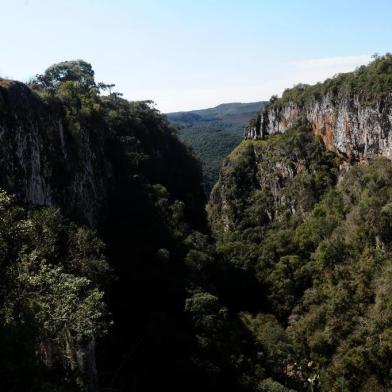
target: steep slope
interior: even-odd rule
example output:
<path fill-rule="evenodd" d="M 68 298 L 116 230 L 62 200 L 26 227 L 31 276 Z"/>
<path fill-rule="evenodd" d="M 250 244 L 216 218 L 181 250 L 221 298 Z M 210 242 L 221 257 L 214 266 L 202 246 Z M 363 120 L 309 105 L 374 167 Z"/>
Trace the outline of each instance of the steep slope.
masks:
<path fill-rule="evenodd" d="M 214 248 L 205 233 L 206 227 L 200 165 L 175 135 L 167 120 L 146 102 L 128 102 L 115 93 L 101 95 L 108 86 L 95 82 L 91 65 L 82 61 L 72 61 L 54 65 L 27 86 L 17 82 L 2 80 L 0 88 L 0 183 L 2 188 L 14 197 L 0 192 L 0 331 L 2 384 L 7 390 L 28 391 L 97 391 L 99 383 L 104 389 L 145 391 L 163 388 L 174 390 L 209 390 L 213 388 L 236 389 L 235 369 L 228 358 L 207 356 L 216 373 L 210 374 L 204 360 L 205 352 L 199 345 L 197 335 L 203 333 L 200 321 L 216 310 L 209 307 L 211 298 L 218 313 L 221 307 L 218 297 L 209 294 L 210 266 L 213 262 Z"/>
<path fill-rule="evenodd" d="M 287 219 L 290 215 L 303 216 L 318 200 L 324 189 L 334 182 L 336 165 L 334 154 L 326 152 L 321 140 L 312 140 L 310 129 L 305 124 L 287 131 L 284 135 L 276 135 L 265 140 L 247 140 L 243 142 L 228 156 L 223 165 L 219 181 L 213 190 L 210 201 L 210 218 L 215 227 L 215 233 L 220 233 L 224 238 L 226 234 L 235 231 L 242 235 L 243 226 L 250 223 L 249 219 L 256 218 L 255 224 L 260 227 L 269 226 L 276 220 Z M 264 207 L 258 211 L 261 216 L 257 217 L 257 211 L 252 218 L 246 215 L 247 210 L 254 204 Z"/>
<path fill-rule="evenodd" d="M 286 91 L 282 99 L 273 99 L 251 124 L 246 138 L 226 159 L 208 205 L 208 220 L 216 241 L 211 238 L 205 217 L 200 165 L 178 139 L 168 121 L 147 102 L 127 102 L 118 93 L 102 94 L 110 86 L 95 82 L 93 68 L 82 60 L 55 64 L 28 85 L 2 80 L 0 91 L 0 184 L 7 192 L 0 191 L 0 364 L 3 388 L 14 391 L 131 391 L 181 391 L 270 392 L 341 391 L 384 392 L 392 389 L 391 367 L 392 327 L 391 287 L 392 233 L 392 162 L 384 157 L 388 138 L 391 56 L 387 55 L 354 73 L 337 77 L 320 85 Z M 323 102 L 329 94 L 336 119 L 347 114 L 346 133 L 341 135 L 339 120 L 318 130 L 308 112 L 318 102 Z M 365 111 L 377 111 L 375 128 L 359 119 L 357 107 L 346 102 L 358 102 Z M 363 149 L 357 131 L 367 128 Z M 276 112 L 276 127 L 268 120 Z M 347 134 L 342 149 L 339 140 Z"/>
<path fill-rule="evenodd" d="M 21 83 L 2 80 L 0 84 L 0 146 L 1 158 L 0 186 L 17 196 L 17 199 L 31 206 L 44 205 L 58 205 L 65 208 L 68 214 L 77 216 L 94 225 L 101 218 L 108 201 L 108 191 L 115 185 L 116 177 L 113 167 L 117 150 L 125 150 L 133 164 L 138 166 L 140 171 L 149 166 L 151 176 L 159 177 L 164 185 L 173 184 L 175 175 L 184 175 L 188 165 L 198 166 L 195 161 L 187 160 L 187 151 L 177 140 L 173 134 L 174 131 L 157 112 L 149 108 L 148 103 L 130 103 L 115 96 L 101 97 L 95 92 L 90 95 L 64 83 L 56 93 L 43 91 L 40 97 L 41 90 L 35 86 L 35 92 Z M 181 184 L 176 184 L 176 192 L 185 197 L 187 187 L 197 185 L 197 176 Z M 173 152 L 183 155 L 184 167 L 177 166 L 171 157 Z"/>
<path fill-rule="evenodd" d="M 336 152 L 350 160 L 359 160 L 379 156 L 392 157 L 391 137 L 390 133 L 392 117 L 392 100 L 391 96 L 392 84 L 392 56 L 388 54 L 378 58 L 368 66 L 362 66 L 352 73 L 343 74 L 313 86 L 301 85 L 285 91 L 280 99 L 274 97 L 251 123 L 246 130 L 246 137 L 251 139 L 260 138 L 277 133 L 282 133 L 297 123 L 300 118 L 305 118 L 310 124 L 314 133 L 321 136 L 327 148 Z"/>
<path fill-rule="evenodd" d="M 17 199 L 29 205 L 57 205 L 66 206 L 69 213 L 75 212 L 91 224 L 99 217 L 107 196 L 107 185 L 112 167 L 106 164 L 104 148 L 105 135 L 95 129 L 91 132 L 86 126 L 81 126 L 76 135 L 72 135 L 72 130 L 68 129 L 64 117 L 64 109 L 59 103 L 47 104 L 22 83 L 0 79 L 0 187 L 16 195 Z"/>
<path fill-rule="evenodd" d="M 218 254 L 225 266 L 233 271 L 221 285 L 222 297 L 234 307 L 256 340 L 255 344 L 263 353 L 264 373 L 256 384 L 265 385 L 267 377 L 277 380 L 263 391 L 286 390 L 306 391 L 310 388 L 321 391 L 388 391 L 392 386 L 390 375 L 390 330 L 392 326 L 389 279 L 392 256 L 391 250 L 390 207 L 392 200 L 392 162 L 379 158 L 366 165 L 356 165 L 339 172 L 340 158 L 324 149 L 321 140 L 312 140 L 311 129 L 305 128 L 291 128 L 284 134 L 257 141 L 247 141 L 240 145 L 225 162 L 218 185 L 213 190 L 209 206 L 210 221 L 218 241 Z M 241 275 L 242 283 L 237 282 Z"/>
<path fill-rule="evenodd" d="M 197 157 L 201 160 L 203 167 L 204 186 L 207 194 L 208 194 L 218 179 L 219 171 L 223 160 L 240 142 L 243 136 L 243 131 L 246 124 L 257 112 L 263 106 L 264 102 L 256 102 L 254 103 L 237 103 L 221 104 L 216 107 L 207 109 L 184 112 L 168 113 L 167 116 L 170 122 L 178 128 L 178 134 L 179 138 L 193 149 Z"/>
<path fill-rule="evenodd" d="M 273 98 L 248 128 L 247 138 L 225 159 L 218 183 L 212 191 L 208 207 L 209 218 L 218 246 L 218 256 L 223 264 L 232 271 L 221 284 L 222 298 L 230 302 L 254 337 L 256 346 L 263 354 L 263 368 L 255 382 L 259 391 L 389 391 L 392 387 L 390 352 L 391 342 L 390 273 L 392 256 L 391 249 L 390 208 L 392 200 L 392 164 L 389 159 L 390 99 L 392 88 L 392 56 L 386 55 L 351 74 L 342 75 L 317 86 L 302 86 L 286 91 L 281 99 Z M 242 275 L 241 285 L 236 279 Z"/>

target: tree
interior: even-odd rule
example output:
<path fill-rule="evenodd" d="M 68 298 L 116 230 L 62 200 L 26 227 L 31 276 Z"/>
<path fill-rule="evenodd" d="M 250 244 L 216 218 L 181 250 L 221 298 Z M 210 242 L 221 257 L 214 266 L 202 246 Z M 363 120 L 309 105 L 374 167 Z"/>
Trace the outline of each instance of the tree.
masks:
<path fill-rule="evenodd" d="M 65 82 L 71 82 L 80 84 L 84 93 L 96 87 L 94 79 L 94 72 L 90 64 L 82 60 L 76 60 L 74 61 L 67 61 L 52 65 L 42 74 L 36 75 L 36 78 L 32 82 L 33 87 L 36 87 L 53 91 L 57 90 L 60 85 Z"/>

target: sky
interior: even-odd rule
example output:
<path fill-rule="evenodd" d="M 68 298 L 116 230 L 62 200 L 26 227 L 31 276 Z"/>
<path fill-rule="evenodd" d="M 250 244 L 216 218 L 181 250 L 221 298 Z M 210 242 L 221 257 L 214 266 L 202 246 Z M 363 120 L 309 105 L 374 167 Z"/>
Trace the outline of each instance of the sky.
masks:
<path fill-rule="evenodd" d="M 392 51 L 392 1 L 384 0 L 199 0 L 0 0 L 0 76 L 18 80 L 26 81 L 52 64 L 65 60 L 82 59 L 91 63 L 95 71 L 97 81 L 116 84 L 116 89 L 130 100 L 153 100 L 161 112 L 167 112 L 205 108 L 228 102 L 248 102 L 265 100 L 298 83 L 315 83 L 340 72 L 347 72 L 369 62 L 373 54 Z"/>

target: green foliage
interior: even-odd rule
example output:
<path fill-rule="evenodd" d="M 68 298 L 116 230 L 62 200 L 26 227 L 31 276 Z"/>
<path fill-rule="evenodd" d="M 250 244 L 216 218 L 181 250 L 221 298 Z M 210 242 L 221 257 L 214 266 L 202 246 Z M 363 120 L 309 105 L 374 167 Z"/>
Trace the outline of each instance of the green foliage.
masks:
<path fill-rule="evenodd" d="M 233 375 L 226 381 L 226 374 L 242 366 L 241 361 L 223 341 L 206 352 L 199 336 L 208 336 L 213 324 L 206 324 L 203 332 L 196 319 L 184 311 L 184 302 L 196 293 L 211 289 L 211 277 L 214 272 L 215 246 L 207 235 L 200 165 L 188 148 L 177 139 L 175 130 L 155 108 L 152 102 L 128 102 L 112 91 L 112 85 L 96 84 L 87 64 L 76 62 L 56 64 L 30 84 L 50 109 L 60 106 L 65 124 L 65 134 L 71 139 L 76 151 L 87 140 L 94 154 L 104 154 L 105 170 L 109 170 L 108 197 L 108 215 L 98 227 L 106 243 L 111 267 L 116 278 L 114 285 L 107 290 L 108 305 L 113 315 L 115 332 L 103 341 L 101 351 L 98 355 L 103 375 L 102 386 L 118 390 L 138 389 L 153 390 L 166 386 L 174 390 L 205 390 L 213 385 L 218 389 L 223 385 L 237 385 L 238 381 Z M 63 295 L 79 297 L 80 304 L 99 300 L 86 281 L 71 282 L 65 277 L 69 274 L 86 277 L 100 288 L 105 286 L 105 278 L 109 269 L 102 255 L 103 244 L 84 228 L 67 229 L 53 210 L 49 217 L 32 214 L 31 219 L 38 225 L 35 238 L 37 251 L 43 257 L 60 259 L 62 268 L 56 275 L 63 277 L 71 291 Z M 225 331 L 233 342 L 237 334 L 230 334 L 231 318 L 218 328 Z M 86 309 L 86 319 L 100 313 L 97 306 L 95 314 Z M 212 382 L 215 369 L 219 369 L 220 376 Z M 74 311 L 76 326 L 78 321 L 78 313 Z M 109 90 L 109 95 L 100 95 L 104 90 Z M 46 240 L 39 245 L 39 238 Z M 67 308 L 72 309 L 72 301 Z M 77 291 L 80 285 L 82 292 Z"/>
<path fill-rule="evenodd" d="M 198 291 L 185 300 L 185 311 L 190 317 L 197 341 L 197 350 L 193 358 L 194 363 L 206 374 L 210 375 L 209 388 L 239 389 L 251 390 L 254 382 L 255 372 L 254 366 L 256 362 L 252 346 L 252 338 L 242 323 L 239 317 L 229 313 L 228 309 L 221 304 L 218 297 L 208 292 Z"/>
<path fill-rule="evenodd" d="M 206 193 L 209 194 L 213 186 L 218 180 L 220 168 L 225 157 L 241 142 L 243 135 L 243 129 L 249 120 L 265 102 L 246 103 L 241 103 L 225 104 L 209 109 L 186 112 L 171 113 L 167 114 L 169 121 L 178 128 L 178 135 L 181 140 L 192 148 L 196 155 L 202 163 L 203 167 L 203 185 Z"/>
<path fill-rule="evenodd" d="M 284 386 L 270 378 L 269 378 L 260 382 L 257 387 L 257 391 L 264 392 L 290 392 L 293 390 L 284 387 Z"/>
<path fill-rule="evenodd" d="M 222 325 L 227 317 L 227 309 L 221 306 L 217 297 L 211 294 L 202 292 L 194 294 L 192 297 L 187 299 L 185 303 L 185 311 L 190 313 L 196 329 L 200 331 L 198 338 L 202 347 L 214 344 L 219 340 L 221 340 L 222 329 Z"/>
<path fill-rule="evenodd" d="M 308 128 L 302 125 L 282 135 L 277 135 L 266 140 L 244 141 L 238 148 L 233 151 L 223 165 L 221 179 L 217 188 L 213 191 L 209 208 L 210 221 L 215 229 L 216 235 L 231 236 L 231 229 L 235 227 L 240 237 L 249 236 L 249 229 L 253 233 L 262 232 L 274 222 L 278 223 L 297 222 L 302 219 L 318 200 L 323 193 L 327 189 L 334 183 L 336 176 L 336 159 L 333 154 L 325 151 L 322 142 L 317 139 L 313 140 Z M 221 226 L 223 221 L 227 227 L 225 231 Z M 224 188 L 224 193 L 219 192 Z"/>
<path fill-rule="evenodd" d="M 43 75 L 37 75 L 35 79 L 31 82 L 33 86 L 47 90 L 55 90 L 67 84 L 67 82 L 71 82 L 79 84 L 87 93 L 89 89 L 96 87 L 94 79 L 94 72 L 90 64 L 82 60 L 78 60 L 74 61 L 66 61 L 53 65 L 47 69 Z"/>
<path fill-rule="evenodd" d="M 14 362 L 13 366 L 23 372 L 34 372 L 36 385 L 31 385 L 32 389 L 46 381 L 41 365 L 63 367 L 65 372 L 76 367 L 76 351 L 85 344 L 105 334 L 108 325 L 106 306 L 103 299 L 103 293 L 99 286 L 103 274 L 107 273 L 108 268 L 101 251 L 102 246 L 93 231 L 67 222 L 56 209 L 50 208 L 33 211 L 29 215 L 22 209 L 16 206 L 13 200 L 5 192 L 0 192 L 0 230 L 1 236 L 0 247 L 2 274 L 0 284 L 1 300 L 0 313 L 1 317 L 0 330 L 0 340 L 6 354 L 8 345 L 19 339 L 19 350 L 27 356 L 28 364 Z M 15 385 L 11 369 L 3 381 L 5 385 Z M 10 357 L 1 355 L 0 362 L 4 368 L 10 367 Z M 64 373 L 56 385 L 66 385 L 76 378 L 71 377 L 67 382 Z M 13 337 L 8 342 L 6 337 L 12 331 Z M 85 239 L 89 239 L 89 245 L 85 246 Z M 79 380 L 79 385 L 83 385 L 83 381 Z"/>
<path fill-rule="evenodd" d="M 376 314 L 388 314 L 387 308 L 375 310 L 376 306 L 387 306 L 388 300 L 381 300 L 380 293 L 387 288 L 383 283 L 387 279 L 390 262 L 389 245 L 389 226 L 381 216 L 387 212 L 391 196 L 391 163 L 385 160 L 377 160 L 369 166 L 354 167 L 345 176 L 337 188 L 338 193 L 343 201 L 345 213 L 330 232 L 329 236 L 319 242 L 317 249 L 310 261 L 315 267 L 313 287 L 304 295 L 301 306 L 296 311 L 297 317 L 290 327 L 296 339 L 302 340 L 309 351 L 311 358 L 324 367 L 321 390 L 330 390 L 343 385 L 348 390 L 356 390 L 369 383 L 371 377 L 376 377 L 381 389 L 391 387 L 386 377 L 388 364 L 385 357 L 373 354 L 375 350 L 380 352 L 378 339 L 390 322 L 387 315 L 382 327 Z M 376 375 L 372 369 L 378 369 Z"/>
<path fill-rule="evenodd" d="M 357 97 L 362 104 L 373 106 L 390 93 L 392 86 L 392 56 L 389 52 L 383 56 L 375 56 L 373 61 L 368 65 L 357 68 L 354 72 L 339 74 L 323 82 L 312 85 L 299 84 L 293 88 L 285 90 L 280 100 L 274 96 L 266 107 L 280 108 L 286 106 L 289 102 L 293 102 L 304 108 L 311 103 L 329 95 L 333 101 L 338 99 Z"/>
<path fill-rule="evenodd" d="M 282 390 L 287 386 L 296 390 L 331 391 L 382 391 L 391 389 L 389 352 L 392 320 L 390 316 L 390 296 L 391 246 L 390 209 L 392 197 L 392 165 L 389 160 L 379 159 L 341 171 L 337 182 L 337 160 L 319 142 L 306 135 L 306 130 L 301 128 L 261 141 L 245 141 L 225 161 L 220 180 L 212 195 L 209 207 L 209 216 L 219 243 L 219 254 L 225 262 L 240 265 L 257 278 L 265 291 L 265 296 L 260 299 L 255 318 L 246 313 L 243 318 L 263 354 L 263 371 L 255 383 L 260 390 Z M 241 302 L 244 310 L 251 305 Z M 277 384 L 276 379 L 285 385 Z"/>
<path fill-rule="evenodd" d="M 38 260 L 35 254 L 24 257 L 9 273 L 15 287 L 8 291 L 3 309 L 7 323 L 17 322 L 22 323 L 29 322 L 33 319 L 40 336 L 56 342 L 60 351 L 66 353 L 66 346 L 70 337 L 77 342 L 81 342 L 86 339 L 92 339 L 99 336 L 104 332 L 105 328 L 101 321 L 105 313 L 105 307 L 103 303 L 103 293 L 93 286 L 87 278 L 64 273 L 64 269 L 60 266 L 54 266 Z"/>
<path fill-rule="evenodd" d="M 98 344 L 99 369 L 104 390 L 156 390 L 163 389 L 195 391 L 391 391 L 392 296 L 392 164 L 384 158 L 340 170 L 340 162 L 303 123 L 284 133 L 262 140 L 241 142 L 224 162 L 218 184 L 214 187 L 208 207 L 209 220 L 216 242 L 209 236 L 204 217 L 200 164 L 175 135 L 176 131 L 150 102 L 128 102 L 112 91 L 113 86 L 95 82 L 91 65 L 81 61 L 56 64 L 30 83 L 50 112 L 59 114 L 76 156 L 87 139 L 93 154 L 102 154 L 109 173 L 107 207 L 109 214 L 97 226 L 106 246 L 90 228 L 68 221 L 58 208 L 25 209 L 18 207 L 6 193 L 0 191 L 0 314 L 0 365 L 6 390 L 25 390 L 25 380 L 31 380 L 31 390 L 87 390 L 89 381 L 81 364 L 87 347 L 108 331 L 108 307 L 114 320 L 114 331 Z M 334 99 L 356 95 L 366 104 L 373 104 L 390 89 L 390 54 L 351 74 L 341 75 L 315 87 L 301 86 L 285 92 L 282 99 L 273 98 L 270 104 L 278 107 L 289 99 L 303 106 L 327 93 Z M 202 113 L 180 114 L 177 119 L 191 136 L 214 168 L 238 136 L 232 125 L 223 126 L 223 117 L 237 116 L 232 105 L 212 112 L 209 121 Z M 217 149 L 207 149 L 202 131 L 209 133 Z M 108 287 L 108 277 L 116 275 L 115 283 Z M 82 214 L 70 211 L 78 219 Z"/>
<path fill-rule="evenodd" d="M 0 218 L 0 299 L 5 323 L 0 327 L 0 342 L 4 349 L 0 359 L 9 390 L 22 390 L 15 375 L 21 373 L 22 381 L 36 389 L 96 390 L 94 349 L 97 348 L 97 364 L 103 389 L 118 390 L 152 390 L 169 387 L 173 390 L 205 390 L 211 380 L 207 367 L 199 366 L 192 358 L 200 352 L 192 319 L 184 311 L 185 300 L 196 292 L 210 289 L 216 248 L 207 234 L 200 164 L 178 139 L 174 128 L 155 108 L 153 102 L 129 102 L 112 90 L 114 86 L 95 82 L 91 65 L 82 61 L 71 61 L 54 65 L 30 82 L 34 94 L 27 95 L 39 109 L 33 118 L 43 129 L 48 122 L 59 124 L 62 146 L 58 151 L 51 144 L 51 134 L 45 142 L 43 154 L 48 156 L 47 172 L 54 172 L 50 182 L 54 200 L 60 204 L 50 208 L 22 210 L 11 206 L 12 200 L 4 194 L 3 214 Z M 224 351 L 213 359 L 214 366 L 224 369 L 216 388 L 223 384 L 231 362 L 229 350 Z M 72 206 L 79 195 L 96 208 L 97 216 L 90 216 Z M 89 217 L 103 241 L 90 229 L 81 225 Z M 114 326 L 107 335 L 107 307 L 110 311 Z M 72 186 L 74 177 L 82 176 L 81 190 Z M 28 112 L 25 119 L 28 128 L 33 120 Z M 103 195 L 94 195 L 96 189 L 103 190 Z M 9 120 L 17 123 L 12 112 Z M 20 354 L 12 352 L 12 344 Z M 64 216 L 76 222 L 71 224 Z M 233 385 L 238 381 L 232 376 Z M 201 355 L 200 360 L 209 361 Z"/>

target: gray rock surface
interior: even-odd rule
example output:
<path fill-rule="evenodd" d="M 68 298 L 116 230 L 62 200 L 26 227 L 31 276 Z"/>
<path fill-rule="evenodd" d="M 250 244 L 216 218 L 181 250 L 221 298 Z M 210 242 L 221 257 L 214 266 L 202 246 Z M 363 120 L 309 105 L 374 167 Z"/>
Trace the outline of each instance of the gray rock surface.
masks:
<path fill-rule="evenodd" d="M 258 121 L 253 121 L 245 130 L 245 138 L 252 139 L 262 138 L 266 136 L 284 132 L 289 128 L 293 126 L 303 117 L 311 124 L 314 134 L 321 136 L 327 148 L 350 160 L 366 160 L 375 156 L 382 156 L 392 159 L 392 135 L 391 131 L 392 117 L 392 94 L 382 101 L 378 101 L 373 107 L 362 105 L 357 96 L 336 100 L 332 99 L 331 95 L 327 94 L 319 100 L 315 99 L 311 103 L 301 107 L 291 101 L 282 107 L 276 107 L 269 105 L 261 113 Z"/>

